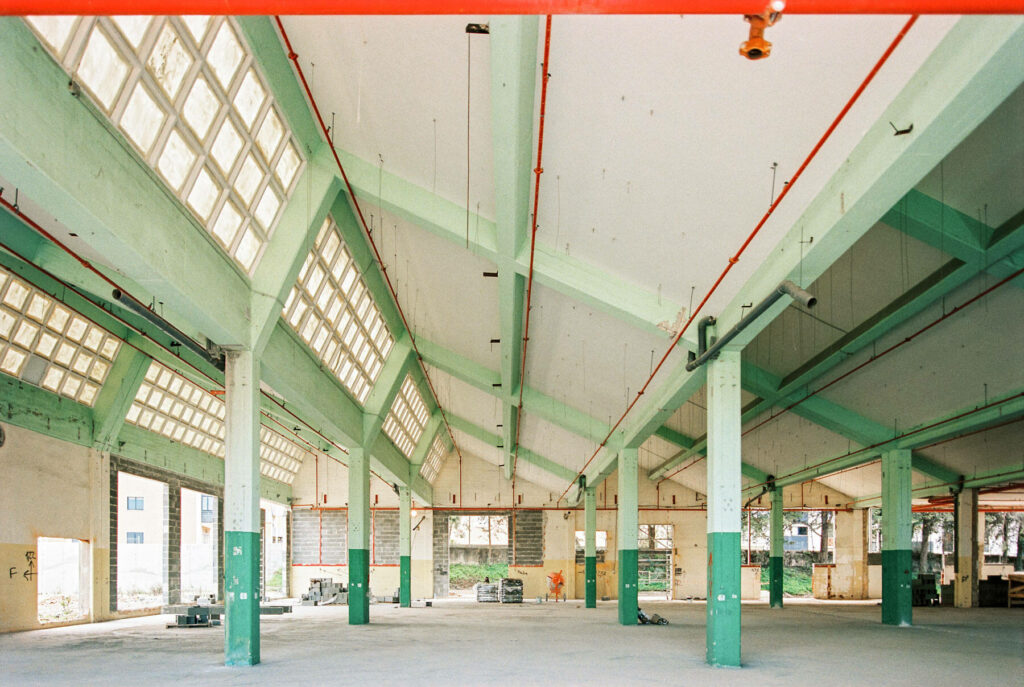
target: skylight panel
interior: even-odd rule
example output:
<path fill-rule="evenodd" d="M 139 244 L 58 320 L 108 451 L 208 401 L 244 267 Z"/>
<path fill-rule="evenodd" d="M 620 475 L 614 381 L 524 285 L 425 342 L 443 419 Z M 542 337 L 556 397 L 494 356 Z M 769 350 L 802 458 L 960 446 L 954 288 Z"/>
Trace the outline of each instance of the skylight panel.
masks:
<path fill-rule="evenodd" d="M 93 406 L 121 346 L 121 341 L 101 327 L 6 270 L 0 268 L 0 371 L 34 385 L 62 395 L 88 406 Z"/>
<path fill-rule="evenodd" d="M 394 341 L 363 281 L 334 221 L 328 218 L 324 223 L 313 248 L 302 266 L 296 286 L 291 290 L 282 315 L 288 323 L 360 403 L 364 403 L 378 377 Z M 358 284 L 358 300 L 354 295 Z M 361 297 L 365 293 L 365 304 Z"/>
<path fill-rule="evenodd" d="M 160 363 L 152 361 L 125 419 L 128 422 L 204 452 L 223 458 L 225 433 L 225 405 L 223 401 Z"/>
<path fill-rule="evenodd" d="M 226 429 L 225 424 L 226 406 L 223 400 L 156 361 L 152 361 L 143 381 L 125 418 L 127 422 L 214 456 L 224 458 Z M 291 484 L 308 451 L 274 431 L 261 426 L 260 431 L 261 474 L 287 484 Z"/>
<path fill-rule="evenodd" d="M 305 161 L 240 31 L 231 18 L 203 16 L 171 17 L 28 17 L 26 21 L 47 48 L 119 128 L 149 166 L 154 169 L 215 240 L 248 275 L 252 273 L 294 189 L 294 183 Z"/>
<path fill-rule="evenodd" d="M 265 427 L 261 427 L 261 473 L 273 479 L 289 484 L 293 481 L 295 476 L 309 452 L 277 432 Z"/>
<path fill-rule="evenodd" d="M 420 468 L 420 473 L 426 481 L 432 485 L 436 479 L 444 462 L 445 455 L 444 444 L 439 433 L 434 440 L 427 456 Z"/>
<path fill-rule="evenodd" d="M 393 401 L 391 408 L 384 422 L 383 429 L 396 446 L 407 458 L 411 458 L 416 445 L 420 439 L 429 418 L 426 407 L 416 386 L 413 382 L 411 376 L 407 375 L 398 393 Z"/>

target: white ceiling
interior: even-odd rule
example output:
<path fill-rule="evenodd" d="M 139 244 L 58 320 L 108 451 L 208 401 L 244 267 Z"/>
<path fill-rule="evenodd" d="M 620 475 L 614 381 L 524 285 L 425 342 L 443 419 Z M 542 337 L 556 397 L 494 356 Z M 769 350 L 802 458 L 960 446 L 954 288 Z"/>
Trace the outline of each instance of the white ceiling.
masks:
<path fill-rule="evenodd" d="M 770 59 L 751 63 L 735 54 L 747 28 L 739 17 L 684 16 L 634 17 L 558 16 L 553 21 L 537 240 L 684 307 L 699 300 L 770 204 L 773 163 L 777 163 L 776 196 L 907 19 L 899 16 L 788 16 L 767 34 L 775 45 Z M 284 20 L 322 111 L 335 114 L 335 145 L 462 206 L 466 202 L 467 122 L 470 130 L 470 209 L 494 218 L 493 149 L 490 101 L 489 37 L 465 35 L 465 23 L 487 17 L 303 17 Z M 991 395 L 1021 386 L 1022 292 L 1011 287 L 823 395 L 883 425 L 907 427 L 977 401 L 986 382 Z M 525 384 L 603 422 L 614 423 L 666 348 L 667 338 L 647 333 L 535 283 Z M 495 265 L 409 223 L 384 215 L 381 249 L 415 334 L 495 371 L 500 370 L 500 347 L 488 342 L 500 336 L 497 281 L 481 277 Z M 748 348 L 746 359 L 782 377 L 939 267 L 949 256 L 880 224 L 811 286 L 820 304 L 811 318 L 790 308 Z M 957 19 L 923 16 L 818 155 L 705 310 L 713 314 L 732 298 Z M 990 225 L 1017 212 L 1024 173 L 1024 136 L 1006 136 L 1024 116 L 1024 98 L 1016 97 L 918 187 L 975 217 L 986 203 Z M 744 460 L 778 475 L 849 450 L 849 440 L 789 413 L 744 438 Z M 521 434 L 522 445 L 575 471 L 593 452 L 602 437 L 576 437 L 526 411 Z M 492 396 L 430 367 L 443 407 L 496 435 L 502 407 Z M 870 466 L 822 481 L 853 497 L 879 492 L 877 477 Z M 675 412 L 668 425 L 694 437 L 705 431 L 701 393 Z M 502 450 L 456 431 L 461 450 L 496 466 L 504 462 Z M 676 446 L 652 437 L 640 453 L 647 470 L 678 452 Z M 518 476 L 554 491 L 568 485 L 521 460 Z M 705 466 L 701 462 L 672 479 L 705 493 Z M 941 447 L 934 457 L 940 464 L 967 465 L 961 449 Z M 934 307 L 886 339 L 892 342 L 936 315 Z M 1015 460 L 1009 439 L 990 455 L 993 462 Z M 467 121 L 467 40 L 471 46 L 470 117 Z M 985 287 L 983 278 L 950 298 L 951 303 Z M 367 214 L 381 217 L 371 201 L 362 201 Z M 871 353 L 867 351 L 845 363 L 852 366 Z"/>

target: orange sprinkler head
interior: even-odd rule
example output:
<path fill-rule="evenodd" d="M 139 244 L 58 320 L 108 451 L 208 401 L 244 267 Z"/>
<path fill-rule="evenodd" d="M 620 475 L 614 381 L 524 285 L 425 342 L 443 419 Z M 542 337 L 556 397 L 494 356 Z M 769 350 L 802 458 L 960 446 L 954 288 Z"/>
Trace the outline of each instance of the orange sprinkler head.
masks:
<path fill-rule="evenodd" d="M 764 32 L 767 27 L 771 26 L 779 20 L 785 4 L 782 0 L 774 0 L 760 15 L 745 15 L 744 19 L 750 24 L 749 39 L 740 45 L 739 51 L 741 55 L 752 60 L 767 58 L 771 54 L 772 43 L 764 39 Z"/>

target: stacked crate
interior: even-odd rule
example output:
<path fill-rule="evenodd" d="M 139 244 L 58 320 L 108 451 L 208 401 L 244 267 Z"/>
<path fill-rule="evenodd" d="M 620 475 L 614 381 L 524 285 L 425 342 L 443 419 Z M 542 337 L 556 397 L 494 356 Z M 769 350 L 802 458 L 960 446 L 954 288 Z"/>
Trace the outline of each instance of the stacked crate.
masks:
<path fill-rule="evenodd" d="M 509 578 L 502 578 L 499 583 L 499 594 L 501 603 L 522 603 L 523 599 L 523 583 L 521 579 Z"/>

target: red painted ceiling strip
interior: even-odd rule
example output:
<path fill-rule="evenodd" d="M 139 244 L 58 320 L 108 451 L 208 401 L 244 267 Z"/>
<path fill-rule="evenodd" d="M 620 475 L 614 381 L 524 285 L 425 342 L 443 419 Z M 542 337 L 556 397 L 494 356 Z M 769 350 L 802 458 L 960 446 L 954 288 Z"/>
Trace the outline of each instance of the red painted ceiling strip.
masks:
<path fill-rule="evenodd" d="M 758 14 L 766 8 L 763 0 L 198 0 L 172 2 L 167 0 L 0 0 L 0 14 L 88 14 L 92 15 L 125 14 L 338 15 L 405 15 L 438 14 L 461 15 L 527 14 Z M 790 0 L 783 11 L 788 14 L 1014 14 L 1024 13 L 1024 0 Z"/>

